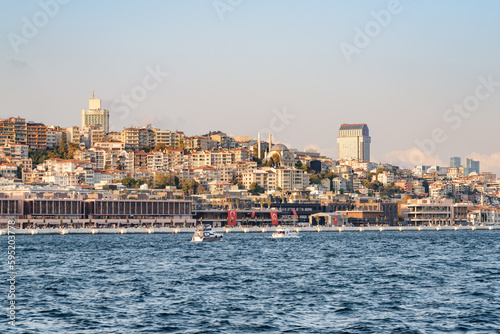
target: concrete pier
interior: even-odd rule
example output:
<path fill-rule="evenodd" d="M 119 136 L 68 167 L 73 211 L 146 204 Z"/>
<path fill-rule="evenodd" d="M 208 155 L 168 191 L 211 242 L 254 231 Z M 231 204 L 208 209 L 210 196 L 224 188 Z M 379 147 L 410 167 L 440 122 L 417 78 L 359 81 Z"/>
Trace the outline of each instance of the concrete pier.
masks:
<path fill-rule="evenodd" d="M 197 228 L 103 228 L 67 229 L 63 228 L 51 229 L 18 229 L 10 230 L 11 235 L 52 235 L 59 234 L 63 235 L 70 234 L 159 234 L 194 233 Z M 408 231 L 461 231 L 465 230 L 469 231 L 480 230 L 500 230 L 500 225 L 488 226 L 484 225 L 478 226 L 375 226 L 355 227 L 351 226 L 325 227 L 287 227 L 293 230 L 300 232 L 365 232 Z M 277 227 L 224 227 L 222 228 L 214 228 L 213 231 L 221 233 L 271 233 L 275 231 Z M 7 230 L 3 229 L 0 232 L 1 237 L 7 235 Z"/>

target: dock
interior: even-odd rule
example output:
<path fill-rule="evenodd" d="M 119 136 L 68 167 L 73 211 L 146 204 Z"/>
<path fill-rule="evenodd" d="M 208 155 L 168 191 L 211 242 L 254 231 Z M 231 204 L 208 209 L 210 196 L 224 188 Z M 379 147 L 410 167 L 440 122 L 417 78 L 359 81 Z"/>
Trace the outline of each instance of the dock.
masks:
<path fill-rule="evenodd" d="M 396 232 L 411 231 L 415 232 L 424 231 L 464 231 L 487 230 L 500 230 L 500 225 L 470 225 L 464 226 L 442 225 L 440 226 L 364 226 L 360 227 L 354 226 L 326 226 L 286 227 L 298 232 L 317 232 L 359 232 Z M 58 234 L 62 235 L 71 234 L 165 234 L 194 233 L 197 229 L 191 227 L 187 228 L 179 227 L 175 228 L 171 227 L 164 227 L 156 228 L 140 227 L 138 228 L 79 228 L 81 229 L 69 228 L 39 229 L 10 229 L 10 235 L 54 235 Z M 224 233 L 271 233 L 275 231 L 277 227 L 220 227 L 213 228 L 213 232 Z M 0 237 L 9 234 L 5 228 L 0 231 Z"/>

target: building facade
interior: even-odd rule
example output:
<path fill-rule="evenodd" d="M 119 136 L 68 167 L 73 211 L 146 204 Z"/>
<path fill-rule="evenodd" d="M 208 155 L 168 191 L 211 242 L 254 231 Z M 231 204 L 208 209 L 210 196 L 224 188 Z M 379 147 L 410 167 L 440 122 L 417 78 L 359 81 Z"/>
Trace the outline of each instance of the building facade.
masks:
<path fill-rule="evenodd" d="M 461 164 L 461 158 L 459 157 L 451 157 L 450 160 L 450 167 L 455 167 L 457 168 L 462 167 Z"/>
<path fill-rule="evenodd" d="M 479 176 L 480 172 L 480 162 L 472 159 L 468 159 L 467 157 L 466 162 L 466 167 L 468 168 L 469 172 L 470 173 L 474 172 L 478 174 Z"/>
<path fill-rule="evenodd" d="M 370 161 L 370 150 L 371 138 L 369 135 L 369 130 L 367 124 L 342 124 L 339 131 L 339 135 L 337 139 L 338 149 L 338 160 L 347 160 Z"/>
<path fill-rule="evenodd" d="M 28 122 L 27 127 L 27 144 L 30 150 L 47 150 L 47 128 L 44 124 L 40 123 Z"/>
<path fill-rule="evenodd" d="M 81 114 L 81 127 L 84 128 L 90 125 L 100 125 L 105 133 L 109 133 L 109 111 L 106 109 L 101 109 L 101 99 L 97 99 L 93 97 L 89 99 L 89 109 L 82 109 Z"/>

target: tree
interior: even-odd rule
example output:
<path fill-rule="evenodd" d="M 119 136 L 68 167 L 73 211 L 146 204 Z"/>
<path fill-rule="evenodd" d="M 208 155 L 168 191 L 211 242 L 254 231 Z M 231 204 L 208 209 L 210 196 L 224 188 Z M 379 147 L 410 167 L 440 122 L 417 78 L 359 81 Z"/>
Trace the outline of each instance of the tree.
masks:
<path fill-rule="evenodd" d="M 386 168 L 378 168 L 377 167 L 376 172 L 377 175 L 381 173 L 386 172 L 395 173 L 391 170 Z"/>
<path fill-rule="evenodd" d="M 79 146 L 77 144 L 71 143 L 67 145 L 63 138 L 62 145 L 49 150 L 39 151 L 29 151 L 29 156 L 32 160 L 34 165 L 42 164 L 45 160 L 54 158 L 67 159 L 73 159 L 75 152 L 79 150 Z"/>
<path fill-rule="evenodd" d="M 243 186 L 242 182 L 239 182 L 237 183 L 238 189 L 242 190 L 240 189 L 245 189 L 244 184 Z"/>
<path fill-rule="evenodd" d="M 136 186 L 138 183 L 139 182 L 135 179 L 130 177 L 124 177 L 120 182 L 125 186 L 128 188 L 132 188 Z"/>
<path fill-rule="evenodd" d="M 325 172 L 320 175 L 320 178 L 323 179 L 327 178 L 331 180 L 333 180 L 333 178 L 337 177 L 337 173 L 336 175 L 333 171 L 328 171 L 330 172 Z"/>
<path fill-rule="evenodd" d="M 272 155 L 270 159 L 272 162 L 274 166 L 278 166 L 280 163 L 281 159 L 279 155 L 279 154 L 276 153 Z"/>
<path fill-rule="evenodd" d="M 154 147 L 153 151 L 164 151 L 167 147 L 165 143 L 159 143 Z"/>
<path fill-rule="evenodd" d="M 16 178 L 17 176 L 17 178 L 22 180 L 23 170 L 22 172 L 23 166 L 23 164 L 21 164 L 21 165 L 17 167 Z"/>
<path fill-rule="evenodd" d="M 249 192 L 253 195 L 257 195 L 265 192 L 265 189 L 258 184 L 259 183 L 254 182 L 250 184 L 249 188 Z"/>
<path fill-rule="evenodd" d="M 378 181 L 371 182 L 367 180 L 363 180 L 362 182 L 363 186 L 364 186 L 369 189 L 376 191 L 379 191 L 379 188 L 383 187 L 383 184 Z"/>
<path fill-rule="evenodd" d="M 196 193 L 199 194 L 206 193 L 206 191 L 204 187 L 202 185 L 198 185 L 196 188 Z"/>
<path fill-rule="evenodd" d="M 154 182 L 156 190 L 157 189 L 165 189 L 169 182 L 169 176 L 163 173 L 156 173 L 154 177 Z"/>
<path fill-rule="evenodd" d="M 179 140 L 177 143 L 176 148 L 179 148 L 184 150 L 185 149 L 185 145 L 183 141 L 184 140 Z"/>
<path fill-rule="evenodd" d="M 394 194 L 399 193 L 403 193 L 403 190 L 399 187 L 395 186 L 394 183 L 392 183 L 386 186 L 383 186 L 379 188 L 380 195 L 383 196 L 392 197 Z"/>
<path fill-rule="evenodd" d="M 182 184 L 182 186 L 181 188 L 183 192 L 188 194 L 192 194 L 196 193 L 197 188 L 199 184 L 194 180 L 192 179 L 187 179 L 189 180 L 185 180 Z"/>
<path fill-rule="evenodd" d="M 406 196 L 402 199 L 402 203 L 405 204 L 407 204 L 409 201 L 410 199 L 411 201 L 412 197 L 407 195 L 408 196 Z"/>
<path fill-rule="evenodd" d="M 310 183 L 313 184 L 319 184 L 321 183 L 321 179 L 316 174 L 312 174 L 308 177 L 310 178 Z"/>
<path fill-rule="evenodd" d="M 429 194 L 429 184 L 427 180 L 424 180 L 422 184 L 422 186 L 423 186 L 426 193 Z"/>
<path fill-rule="evenodd" d="M 180 180 L 176 175 L 174 178 L 174 184 L 176 188 L 179 188 L 180 184 Z"/>

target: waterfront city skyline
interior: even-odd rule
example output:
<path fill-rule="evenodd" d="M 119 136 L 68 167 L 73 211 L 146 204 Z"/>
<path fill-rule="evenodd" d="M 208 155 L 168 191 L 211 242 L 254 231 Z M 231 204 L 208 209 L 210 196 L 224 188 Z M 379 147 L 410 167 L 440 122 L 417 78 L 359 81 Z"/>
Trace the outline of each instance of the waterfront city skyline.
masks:
<path fill-rule="evenodd" d="M 156 333 L 160 332 L 273 333 L 499 332 L 498 239 L 500 228 L 500 150 L 496 136 L 500 115 L 500 26 L 498 1 L 350 0 L 227 0 L 157 1 L 0 0 L 0 93 L 2 104 L 0 119 L 0 239 L 3 245 L 3 317 L 0 332 L 51 333 Z"/>

